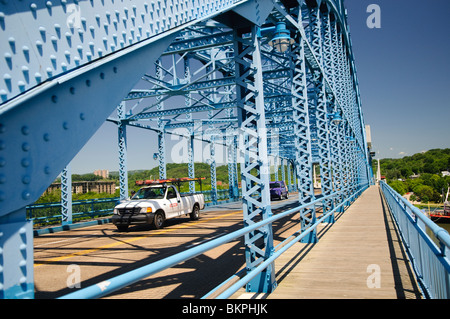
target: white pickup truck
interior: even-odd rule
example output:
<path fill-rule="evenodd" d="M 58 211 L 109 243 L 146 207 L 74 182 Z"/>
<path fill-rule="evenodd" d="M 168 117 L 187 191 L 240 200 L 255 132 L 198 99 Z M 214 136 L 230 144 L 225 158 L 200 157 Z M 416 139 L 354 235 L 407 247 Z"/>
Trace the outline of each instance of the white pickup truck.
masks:
<path fill-rule="evenodd" d="M 151 225 L 158 230 L 163 227 L 165 220 L 178 217 L 185 215 L 189 215 L 192 221 L 199 218 L 200 210 L 204 209 L 205 203 L 203 194 L 181 195 L 176 187 L 172 185 L 160 184 L 143 187 L 128 200 L 122 202 L 115 207 L 112 221 L 119 231 L 126 231 L 130 225 Z"/>

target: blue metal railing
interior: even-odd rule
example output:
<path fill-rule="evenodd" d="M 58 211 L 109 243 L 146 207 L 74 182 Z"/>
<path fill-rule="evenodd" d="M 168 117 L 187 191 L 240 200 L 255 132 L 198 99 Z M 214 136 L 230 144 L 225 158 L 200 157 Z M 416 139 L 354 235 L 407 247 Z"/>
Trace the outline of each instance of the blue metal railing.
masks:
<path fill-rule="evenodd" d="M 114 208 L 119 198 L 105 198 L 82 200 L 72 201 L 73 216 L 74 220 L 86 218 L 91 218 L 111 215 Z M 62 218 L 61 211 L 62 202 L 54 202 L 50 203 L 44 203 L 29 205 L 26 208 L 28 220 L 33 220 L 34 225 L 48 225 L 61 223 Z"/>
<path fill-rule="evenodd" d="M 307 204 L 298 207 L 278 214 L 256 223 L 189 249 L 182 252 L 147 265 L 110 279 L 105 281 L 77 291 L 61 297 L 61 299 L 80 299 L 99 298 L 132 284 L 140 280 L 164 270 L 193 258 L 208 251 L 241 237 L 250 232 L 307 208 L 321 206 L 325 200 L 331 200 L 336 202 L 336 206 L 330 211 L 318 218 L 316 222 L 308 228 L 302 232 L 294 234 L 278 245 L 279 249 L 274 251 L 271 256 L 263 261 L 256 267 L 232 285 L 218 295 L 217 299 L 223 299 L 227 298 L 249 282 L 271 264 L 278 257 L 293 245 L 314 230 L 321 223 L 337 211 L 341 211 L 358 197 L 369 185 L 363 185 L 358 188 L 358 190 L 339 203 L 336 201 L 348 190 L 343 190 L 327 196 L 322 197 Z M 223 286 L 231 279 L 227 279 L 224 283 L 221 284 L 202 298 L 206 298 Z"/>
<path fill-rule="evenodd" d="M 114 197 L 110 198 L 103 198 L 72 201 L 73 217 L 74 220 L 86 218 L 90 218 L 111 215 L 115 206 L 120 199 L 119 197 Z M 61 202 L 53 202 L 49 203 L 42 203 L 29 205 L 26 207 L 28 220 L 33 220 L 35 226 L 44 224 L 48 225 L 61 223 L 62 216 L 61 213 Z M 218 190 L 217 192 L 219 201 L 229 199 L 229 190 Z M 204 191 L 202 192 L 196 192 L 204 194 L 205 202 L 210 202 L 212 199 L 212 191 Z"/>
<path fill-rule="evenodd" d="M 427 298 L 436 299 L 446 299 L 450 298 L 450 263 L 449 258 L 450 240 L 450 236 L 448 232 L 434 223 L 423 213 L 419 209 L 415 207 L 383 181 L 381 181 L 380 185 L 391 212 L 400 231 L 403 242 L 407 250 L 418 281 Z M 426 227 L 435 235 L 438 245 L 426 234 Z"/>

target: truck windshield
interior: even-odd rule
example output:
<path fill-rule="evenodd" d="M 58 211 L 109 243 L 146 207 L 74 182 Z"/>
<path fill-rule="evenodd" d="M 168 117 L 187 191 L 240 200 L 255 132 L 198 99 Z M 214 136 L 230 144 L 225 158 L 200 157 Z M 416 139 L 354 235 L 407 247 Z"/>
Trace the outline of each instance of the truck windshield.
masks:
<path fill-rule="evenodd" d="M 270 189 L 279 188 L 281 187 L 279 183 L 270 183 Z"/>
<path fill-rule="evenodd" d="M 134 199 L 163 199 L 164 197 L 165 191 L 165 187 L 153 187 L 149 188 L 142 188 L 131 198 Z"/>

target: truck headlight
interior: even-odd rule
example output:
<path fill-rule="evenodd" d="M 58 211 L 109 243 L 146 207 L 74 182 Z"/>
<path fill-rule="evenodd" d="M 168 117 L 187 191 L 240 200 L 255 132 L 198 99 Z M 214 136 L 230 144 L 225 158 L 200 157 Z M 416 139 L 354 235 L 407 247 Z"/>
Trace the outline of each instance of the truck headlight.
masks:
<path fill-rule="evenodd" d="M 145 207 L 141 208 L 140 214 L 141 213 L 152 213 L 152 208 L 150 207 Z"/>

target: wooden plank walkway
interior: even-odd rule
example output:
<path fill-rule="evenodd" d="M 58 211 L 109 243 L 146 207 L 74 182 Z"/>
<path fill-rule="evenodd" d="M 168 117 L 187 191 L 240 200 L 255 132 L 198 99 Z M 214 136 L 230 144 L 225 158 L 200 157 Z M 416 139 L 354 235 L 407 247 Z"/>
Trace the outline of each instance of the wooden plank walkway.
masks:
<path fill-rule="evenodd" d="M 276 260 L 275 265 L 278 286 L 274 292 L 269 295 L 257 296 L 244 293 L 238 298 L 299 299 L 413 299 L 420 298 L 420 293 L 418 289 L 407 258 L 399 239 L 398 234 L 387 209 L 384 205 L 378 186 L 372 186 L 363 193 L 344 213 L 337 216 L 335 224 L 331 226 L 324 224 L 318 232 L 319 240 L 318 244 L 307 244 L 297 243 Z"/>

